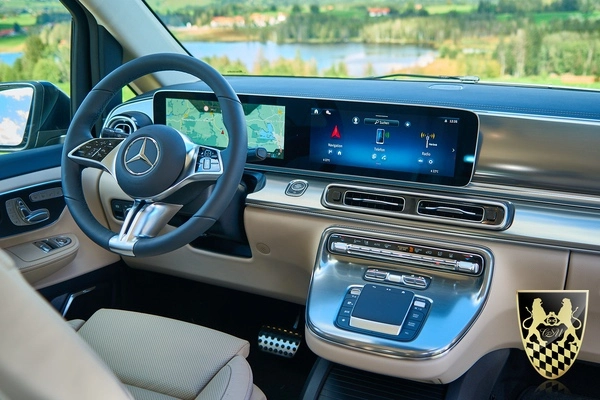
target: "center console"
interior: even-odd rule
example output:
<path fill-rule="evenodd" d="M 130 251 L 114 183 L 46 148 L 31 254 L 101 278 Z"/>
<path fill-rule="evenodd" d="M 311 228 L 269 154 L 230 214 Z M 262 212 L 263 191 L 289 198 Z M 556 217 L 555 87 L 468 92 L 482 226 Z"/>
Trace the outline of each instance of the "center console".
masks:
<path fill-rule="evenodd" d="M 493 266 L 491 254 L 486 249 L 448 242 L 440 242 L 413 237 L 403 237 L 381 233 L 365 232 L 342 227 L 333 227 L 323 233 L 319 253 L 312 277 L 307 305 L 307 327 L 318 337 L 330 343 L 392 357 L 423 359 L 441 354 L 452 348 L 469 329 L 484 305 L 491 278 Z"/>

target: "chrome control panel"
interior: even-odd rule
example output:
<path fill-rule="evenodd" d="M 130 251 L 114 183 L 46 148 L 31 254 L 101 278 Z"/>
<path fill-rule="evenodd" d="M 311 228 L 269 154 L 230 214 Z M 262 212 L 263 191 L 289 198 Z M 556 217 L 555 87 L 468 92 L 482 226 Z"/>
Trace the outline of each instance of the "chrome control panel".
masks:
<path fill-rule="evenodd" d="M 328 248 L 332 253 L 353 255 L 377 260 L 402 262 L 406 264 L 417 265 L 429 268 L 454 271 L 478 276 L 484 268 L 484 261 L 481 255 L 465 252 L 455 249 L 442 248 L 425 246 L 412 243 L 400 242 L 353 235 L 335 234 L 330 236 Z"/>
<path fill-rule="evenodd" d="M 483 308 L 489 291 L 493 269 L 493 257 L 488 249 L 466 243 L 443 241 L 412 236 L 403 236 L 385 232 L 365 231 L 344 227 L 332 227 L 323 232 L 307 298 L 307 328 L 316 336 L 328 342 L 388 357 L 423 359 L 442 354 L 460 341 Z"/>

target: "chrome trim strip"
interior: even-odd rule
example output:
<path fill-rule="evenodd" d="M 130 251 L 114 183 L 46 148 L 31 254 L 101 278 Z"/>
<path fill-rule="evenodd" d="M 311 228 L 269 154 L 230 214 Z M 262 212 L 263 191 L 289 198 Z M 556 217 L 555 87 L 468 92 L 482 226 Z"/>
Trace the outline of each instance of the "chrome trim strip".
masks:
<path fill-rule="evenodd" d="M 60 187 L 62 192 L 62 186 L 59 186 L 62 184 L 61 180 L 55 179 L 52 180 L 38 183 L 30 185 L 23 187 L 17 187 L 13 189 L 4 192 L 0 192 L 0 196 L 7 196 L 13 193 L 16 193 L 24 190 L 26 191 L 34 189 L 38 187 L 55 184 L 56 184 L 60 185 L 57 187 Z M 34 201 L 30 199 L 30 201 L 34 202 Z"/>
<path fill-rule="evenodd" d="M 502 231 L 475 229 L 471 226 L 452 225 L 414 219 L 408 220 L 370 214 L 362 214 L 339 210 L 326 209 L 321 203 L 322 193 L 329 182 L 315 179 L 309 180 L 309 188 L 303 196 L 292 198 L 284 194 L 286 186 L 293 177 L 268 173 L 266 177 L 266 185 L 260 191 L 247 195 L 246 206 L 269 209 L 284 212 L 304 213 L 330 219 L 332 223 L 343 221 L 347 223 L 364 223 L 378 228 L 387 227 L 396 228 L 401 227 L 424 231 L 433 231 L 452 236 L 492 239 L 584 250 L 600 251 L 600 199 L 596 199 L 597 203 L 591 203 L 587 206 L 564 204 L 543 204 L 537 199 L 533 201 L 522 195 L 509 197 L 511 192 L 502 192 L 495 195 L 506 196 L 514 210 L 513 218 L 510 226 Z M 479 188 L 470 188 L 469 195 L 478 194 Z M 483 195 L 495 194 L 486 190 Z M 593 200 L 586 197 L 581 200 Z"/>
<path fill-rule="evenodd" d="M 95 290 L 96 286 L 91 287 L 75 293 L 70 294 L 65 304 L 62 308 L 61 313 L 62 317 L 65 317 L 75 299 L 80 296 L 89 293 L 94 290 Z"/>

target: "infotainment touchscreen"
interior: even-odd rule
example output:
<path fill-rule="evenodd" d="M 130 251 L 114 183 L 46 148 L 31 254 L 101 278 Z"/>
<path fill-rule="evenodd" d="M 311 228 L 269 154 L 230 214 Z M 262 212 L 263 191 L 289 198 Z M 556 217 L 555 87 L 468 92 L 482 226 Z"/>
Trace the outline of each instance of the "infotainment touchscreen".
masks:
<path fill-rule="evenodd" d="M 247 120 L 249 147 L 265 147 L 269 157 L 252 168 L 281 168 L 301 170 L 303 174 L 321 175 L 331 173 L 361 179 L 381 179 L 458 186 L 469 184 L 473 174 L 479 131 L 479 121 L 476 114 L 466 110 L 438 107 L 347 101 L 250 95 L 239 94 Z M 201 92 L 158 91 L 154 97 L 154 122 L 170 125 L 191 138 L 196 143 L 225 149 L 229 141 L 218 102 L 214 94 Z"/>
<path fill-rule="evenodd" d="M 312 162 L 360 168 L 399 171 L 414 174 L 438 175 L 448 177 L 454 176 L 456 166 L 457 148 L 462 119 L 451 112 L 446 115 L 425 115 L 417 113 L 407 113 L 391 112 L 382 108 L 383 113 L 376 109 L 371 111 L 321 108 L 312 108 L 311 113 L 311 122 L 310 157 Z"/>

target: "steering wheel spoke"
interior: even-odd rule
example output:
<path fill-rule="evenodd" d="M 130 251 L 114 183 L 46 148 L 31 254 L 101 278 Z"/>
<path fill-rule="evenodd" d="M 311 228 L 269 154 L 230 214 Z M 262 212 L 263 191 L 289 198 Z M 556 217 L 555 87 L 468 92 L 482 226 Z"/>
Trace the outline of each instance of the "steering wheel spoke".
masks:
<path fill-rule="evenodd" d="M 120 138 L 95 138 L 85 142 L 69 152 L 68 157 L 72 160 L 81 165 L 105 170 L 114 176 L 114 168 L 116 156 L 124 139 Z"/>
<path fill-rule="evenodd" d="M 156 237 L 172 218 L 182 207 L 181 205 L 162 203 L 157 203 L 138 200 L 135 200 L 133 205 L 129 210 L 119 233 L 111 238 L 109 242 L 110 249 L 118 254 L 133 256 L 134 254 L 133 248 L 135 244 L 139 239 Z"/>

